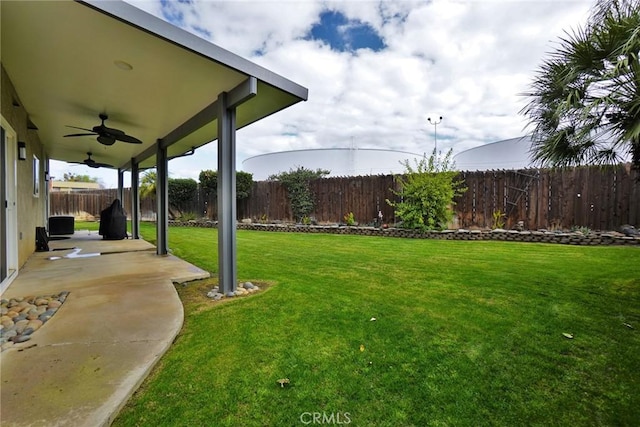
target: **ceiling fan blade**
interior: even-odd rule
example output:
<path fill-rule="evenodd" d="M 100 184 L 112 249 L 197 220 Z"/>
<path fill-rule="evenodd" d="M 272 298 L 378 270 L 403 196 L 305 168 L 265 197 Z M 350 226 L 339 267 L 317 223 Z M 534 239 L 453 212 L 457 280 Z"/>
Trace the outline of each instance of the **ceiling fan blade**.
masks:
<path fill-rule="evenodd" d="M 90 129 L 79 127 L 68 125 L 65 126 L 70 128 L 82 130 L 90 132 L 95 132 L 91 129 Z"/>
<path fill-rule="evenodd" d="M 64 137 L 70 137 L 87 136 L 95 136 L 98 134 L 92 133 L 79 133 L 77 134 L 70 134 L 62 136 Z"/>
<path fill-rule="evenodd" d="M 99 135 L 97 139 L 97 141 L 104 145 L 110 146 L 114 144 L 116 142 L 116 138 L 114 136 L 100 135 Z"/>
<path fill-rule="evenodd" d="M 107 146 L 111 146 L 117 141 L 136 144 L 142 144 L 142 141 L 134 137 L 125 134 L 125 132 L 121 130 L 107 127 L 104 123 L 109 117 L 104 113 L 100 113 L 99 117 L 102 121 L 100 125 L 95 126 L 91 129 L 90 129 L 66 125 L 68 127 L 94 133 L 81 133 L 65 135 L 63 136 L 67 137 L 90 136 L 97 136 L 97 141 L 102 144 Z M 112 167 L 111 165 L 103 164 L 105 168 L 106 166 Z"/>
<path fill-rule="evenodd" d="M 100 126 L 95 126 L 93 129 L 94 132 L 104 135 L 123 135 L 126 133 L 123 131 L 118 129 L 112 128 L 107 127 L 103 125 L 98 125 Z"/>
<path fill-rule="evenodd" d="M 132 136 L 124 134 L 120 135 L 112 135 L 114 136 L 116 140 L 121 141 L 127 143 L 137 144 L 141 144 L 144 143 L 140 140 Z"/>
<path fill-rule="evenodd" d="M 97 168 L 104 167 L 109 168 L 113 168 L 114 166 L 109 164 L 103 163 L 99 163 L 95 162 L 93 167 Z"/>

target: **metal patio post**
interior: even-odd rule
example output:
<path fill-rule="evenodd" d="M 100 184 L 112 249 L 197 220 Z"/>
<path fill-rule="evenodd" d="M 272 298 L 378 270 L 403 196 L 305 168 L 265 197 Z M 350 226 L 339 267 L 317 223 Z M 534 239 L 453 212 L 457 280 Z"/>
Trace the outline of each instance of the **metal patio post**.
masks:
<path fill-rule="evenodd" d="M 229 106 L 228 94 L 224 92 L 218 96 L 218 161 L 217 182 L 218 226 L 218 261 L 219 291 L 225 295 L 230 292 L 235 292 L 237 285 L 236 248 L 236 206 L 235 139 L 236 113 L 235 106 Z"/>
<path fill-rule="evenodd" d="M 157 209 L 157 255 L 166 255 L 168 252 L 168 167 L 167 148 L 158 140 L 156 161 L 157 165 L 156 174 L 156 187 Z"/>

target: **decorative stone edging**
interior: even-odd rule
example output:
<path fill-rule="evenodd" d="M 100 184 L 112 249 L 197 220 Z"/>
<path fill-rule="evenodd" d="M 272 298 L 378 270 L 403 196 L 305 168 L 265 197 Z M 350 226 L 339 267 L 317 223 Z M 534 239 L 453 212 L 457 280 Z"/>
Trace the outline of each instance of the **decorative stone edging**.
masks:
<path fill-rule="evenodd" d="M 67 290 L 55 295 L 17 297 L 9 299 L 2 299 L 0 305 L 0 339 L 1 351 L 6 350 L 14 345 L 30 340 L 32 334 L 36 331 L 55 314 L 65 301 L 69 293 Z"/>
<path fill-rule="evenodd" d="M 238 223 L 236 228 L 246 230 L 281 232 L 323 233 L 329 234 L 361 235 L 387 237 L 428 239 L 455 240 L 485 240 L 530 242 L 581 245 L 640 245 L 640 236 L 630 237 L 617 232 L 591 232 L 585 235 L 581 232 L 525 231 L 497 229 L 488 231 L 484 230 L 468 230 L 464 229 L 420 232 L 420 231 L 396 228 L 356 227 L 331 225 L 267 224 L 251 223 Z M 191 221 L 185 222 L 169 221 L 170 226 L 217 228 L 217 221 Z"/>
<path fill-rule="evenodd" d="M 244 282 L 238 286 L 236 291 L 224 294 L 219 291 L 219 286 L 214 287 L 207 293 L 207 297 L 208 297 L 216 301 L 218 301 L 226 297 L 229 298 L 239 296 L 243 296 L 260 290 L 259 287 L 250 282 Z"/>

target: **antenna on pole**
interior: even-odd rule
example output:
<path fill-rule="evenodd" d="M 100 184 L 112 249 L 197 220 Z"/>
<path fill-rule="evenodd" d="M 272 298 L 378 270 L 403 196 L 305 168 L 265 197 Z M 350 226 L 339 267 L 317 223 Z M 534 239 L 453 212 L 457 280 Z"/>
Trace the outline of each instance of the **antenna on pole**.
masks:
<path fill-rule="evenodd" d="M 434 146 L 437 157 L 437 125 L 441 123 L 443 118 L 444 117 L 440 116 L 436 119 L 432 120 L 432 118 L 428 116 L 428 120 L 430 124 L 434 125 Z"/>

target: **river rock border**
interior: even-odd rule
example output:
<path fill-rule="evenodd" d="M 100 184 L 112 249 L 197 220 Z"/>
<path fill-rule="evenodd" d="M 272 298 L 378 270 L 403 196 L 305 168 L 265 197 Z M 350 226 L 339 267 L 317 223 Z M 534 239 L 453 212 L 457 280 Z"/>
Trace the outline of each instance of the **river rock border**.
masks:
<path fill-rule="evenodd" d="M 216 301 L 218 301 L 224 298 L 229 298 L 238 296 L 242 296 L 261 290 L 258 286 L 250 282 L 244 282 L 239 285 L 235 291 L 226 293 L 226 294 L 221 293 L 218 286 L 213 287 L 207 294 L 207 298 L 208 297 Z"/>
<path fill-rule="evenodd" d="M 9 299 L 2 299 L 0 302 L 0 345 L 1 351 L 5 351 L 17 344 L 25 342 L 31 339 L 32 334 L 36 331 L 54 315 L 66 300 L 69 294 L 68 290 L 58 294 L 41 296 L 16 297 Z"/>
<path fill-rule="evenodd" d="M 629 236 L 616 232 L 596 232 L 592 231 L 586 234 L 579 231 L 574 232 L 541 230 L 537 231 L 524 231 L 499 229 L 491 230 L 468 230 L 464 229 L 420 232 L 420 231 L 396 228 L 357 227 L 349 226 L 327 225 L 273 224 L 247 223 L 237 223 L 237 229 L 280 232 L 317 233 L 352 235 L 360 235 L 403 238 L 454 240 L 483 240 L 531 242 L 578 245 L 633 245 L 640 246 L 640 236 Z M 169 226 L 179 226 L 213 228 L 217 228 L 217 221 L 190 221 L 186 222 L 174 221 L 169 221 Z"/>

